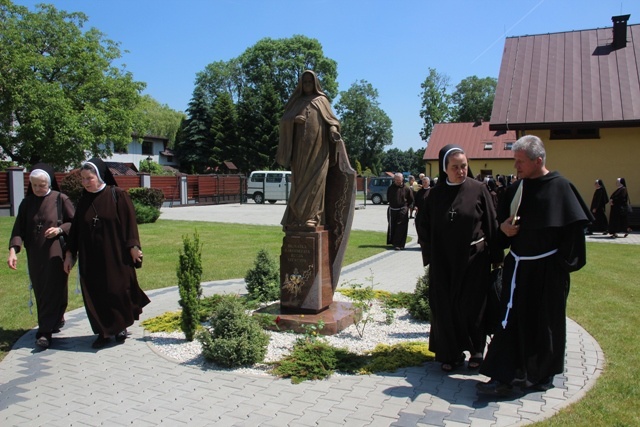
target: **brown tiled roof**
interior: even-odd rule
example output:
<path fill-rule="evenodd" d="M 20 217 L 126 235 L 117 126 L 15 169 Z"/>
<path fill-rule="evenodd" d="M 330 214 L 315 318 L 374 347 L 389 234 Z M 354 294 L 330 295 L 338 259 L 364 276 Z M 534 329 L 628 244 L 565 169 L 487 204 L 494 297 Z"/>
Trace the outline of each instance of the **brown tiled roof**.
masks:
<path fill-rule="evenodd" d="M 640 25 L 627 25 L 626 47 L 616 48 L 612 45 L 613 32 L 611 27 L 607 28 L 507 38 L 505 45 L 491 118 L 491 129 L 541 129 L 566 128 L 568 124 L 577 127 L 597 127 L 640 126 Z"/>
<path fill-rule="evenodd" d="M 478 124 L 472 122 L 468 123 L 440 123 L 435 125 L 429 139 L 429 142 L 424 154 L 423 159 L 427 161 L 438 159 L 438 154 L 441 148 L 448 144 L 456 144 L 463 148 L 466 154 L 468 159 L 490 159 L 513 158 L 513 153 L 509 150 L 505 150 L 505 142 L 516 142 L 516 135 L 515 131 L 493 131 L 489 129 L 489 122 L 483 122 Z M 490 144 L 491 150 L 484 148 Z"/>
<path fill-rule="evenodd" d="M 128 164 L 117 162 L 104 162 L 105 164 L 110 170 L 114 176 L 120 176 L 124 175 L 131 176 L 137 176 L 137 173 L 130 167 L 136 167 L 132 164 Z"/>
<path fill-rule="evenodd" d="M 238 169 L 233 162 L 229 161 L 225 161 L 223 162 L 225 166 L 228 170 L 236 170 Z"/>

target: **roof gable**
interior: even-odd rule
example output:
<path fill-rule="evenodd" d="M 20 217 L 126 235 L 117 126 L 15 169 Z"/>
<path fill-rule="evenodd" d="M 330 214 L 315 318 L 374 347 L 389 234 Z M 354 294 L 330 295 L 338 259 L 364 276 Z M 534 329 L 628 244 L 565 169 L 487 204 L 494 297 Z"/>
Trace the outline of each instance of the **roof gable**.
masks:
<path fill-rule="evenodd" d="M 505 143 L 510 142 L 512 143 L 516 141 L 516 131 L 490 130 L 488 122 L 477 123 L 469 122 L 467 123 L 439 123 L 435 125 L 429 139 L 428 144 L 423 157 L 424 160 L 437 160 L 440 149 L 448 144 L 458 144 L 465 152 L 468 159 L 496 159 L 507 158 L 511 159 L 513 155 L 511 150 L 505 150 Z M 490 144 L 492 149 L 485 149 Z"/>
<path fill-rule="evenodd" d="M 626 26 L 626 48 L 613 46 L 613 32 L 611 27 L 607 28 L 507 38 L 505 45 L 491 118 L 491 129 L 527 129 L 565 127 L 569 124 L 582 127 L 640 126 L 640 24 Z"/>

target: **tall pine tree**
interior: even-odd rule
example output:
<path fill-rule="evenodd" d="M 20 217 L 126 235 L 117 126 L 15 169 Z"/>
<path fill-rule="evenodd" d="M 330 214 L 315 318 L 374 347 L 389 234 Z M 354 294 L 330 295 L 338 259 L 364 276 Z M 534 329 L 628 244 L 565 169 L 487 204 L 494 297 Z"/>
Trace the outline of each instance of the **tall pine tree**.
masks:
<path fill-rule="evenodd" d="M 180 142 L 176 144 L 176 155 L 180 162 L 181 170 L 188 173 L 201 173 L 205 171 L 211 157 L 213 145 L 213 139 L 211 135 L 212 117 L 211 110 L 205 99 L 204 92 L 197 86 L 187 109 L 188 118 L 186 122 L 186 125 L 181 133 L 181 138 Z"/>
<path fill-rule="evenodd" d="M 238 160 L 242 159 L 243 154 L 240 150 L 241 147 L 237 135 L 237 116 L 235 106 L 231 97 L 228 93 L 221 93 L 216 99 L 213 104 L 213 113 L 211 130 L 211 134 L 213 143 L 210 160 L 212 166 L 222 166 L 224 161 L 230 161 L 241 164 Z"/>

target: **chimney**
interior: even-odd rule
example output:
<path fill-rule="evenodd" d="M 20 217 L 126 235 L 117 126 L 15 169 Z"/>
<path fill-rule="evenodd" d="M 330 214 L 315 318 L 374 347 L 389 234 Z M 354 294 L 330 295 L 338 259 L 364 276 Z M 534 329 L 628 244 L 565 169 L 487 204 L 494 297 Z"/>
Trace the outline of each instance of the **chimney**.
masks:
<path fill-rule="evenodd" d="M 613 49 L 620 49 L 626 47 L 627 43 L 627 22 L 631 15 L 621 15 L 619 16 L 614 16 L 611 18 L 613 23 L 613 40 L 612 45 Z"/>
<path fill-rule="evenodd" d="M 476 127 L 482 125 L 483 120 L 482 116 L 477 116 L 474 123 L 474 127 Z"/>

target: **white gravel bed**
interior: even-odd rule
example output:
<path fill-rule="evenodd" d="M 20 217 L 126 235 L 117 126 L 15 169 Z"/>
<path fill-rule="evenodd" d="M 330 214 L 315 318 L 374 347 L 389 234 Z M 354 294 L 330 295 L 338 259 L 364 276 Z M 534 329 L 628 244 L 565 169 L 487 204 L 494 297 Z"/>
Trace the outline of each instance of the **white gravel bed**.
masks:
<path fill-rule="evenodd" d="M 369 312 L 371 320 L 367 323 L 362 338 L 353 324 L 337 334 L 330 336 L 322 336 L 332 345 L 339 348 L 347 348 L 354 353 L 363 354 L 371 351 L 380 343 L 391 345 L 405 341 L 427 341 L 429 329 L 429 323 L 414 320 L 408 313 L 406 309 L 394 309 L 394 321 L 389 325 L 385 323 L 386 315 L 379 303 L 374 301 Z M 257 364 L 253 366 L 233 369 L 222 368 L 204 359 L 200 342 L 196 340 L 190 342 L 186 341 L 183 333 L 179 331 L 170 333 L 150 333 L 148 337 L 150 346 L 160 354 L 181 364 L 201 366 L 210 369 L 259 374 L 265 374 L 270 367 L 265 363 L 277 361 L 289 354 L 295 341 L 301 335 L 288 332 L 281 332 L 267 331 L 271 337 L 264 363 Z M 334 301 L 349 301 L 341 293 L 335 293 Z"/>

